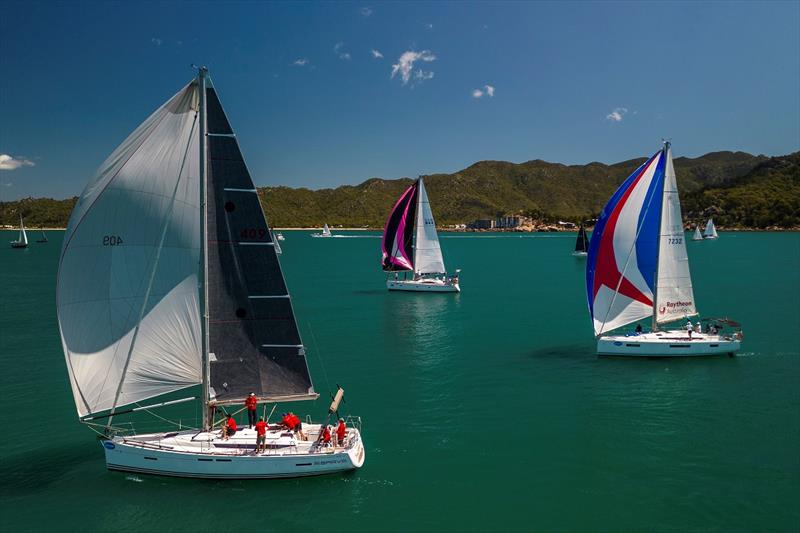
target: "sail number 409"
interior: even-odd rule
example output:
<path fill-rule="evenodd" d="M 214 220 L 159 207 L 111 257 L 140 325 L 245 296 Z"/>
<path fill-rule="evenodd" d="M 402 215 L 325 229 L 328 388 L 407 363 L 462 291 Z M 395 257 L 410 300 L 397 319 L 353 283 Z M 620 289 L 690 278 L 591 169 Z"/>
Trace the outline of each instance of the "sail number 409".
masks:
<path fill-rule="evenodd" d="M 123 244 L 123 239 L 116 235 L 107 235 L 103 237 L 103 246 L 115 246 Z"/>

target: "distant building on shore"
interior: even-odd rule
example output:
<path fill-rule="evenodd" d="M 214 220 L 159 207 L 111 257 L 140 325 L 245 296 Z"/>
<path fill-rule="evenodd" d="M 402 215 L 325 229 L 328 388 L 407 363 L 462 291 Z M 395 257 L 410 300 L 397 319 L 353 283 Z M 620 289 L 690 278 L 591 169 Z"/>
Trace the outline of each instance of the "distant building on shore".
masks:
<path fill-rule="evenodd" d="M 496 221 L 492 219 L 478 219 L 466 225 L 472 229 L 494 229 Z"/>
<path fill-rule="evenodd" d="M 525 222 L 525 217 L 514 215 L 508 215 L 493 219 L 477 219 L 468 224 L 467 227 L 473 229 L 513 229 L 522 226 Z"/>

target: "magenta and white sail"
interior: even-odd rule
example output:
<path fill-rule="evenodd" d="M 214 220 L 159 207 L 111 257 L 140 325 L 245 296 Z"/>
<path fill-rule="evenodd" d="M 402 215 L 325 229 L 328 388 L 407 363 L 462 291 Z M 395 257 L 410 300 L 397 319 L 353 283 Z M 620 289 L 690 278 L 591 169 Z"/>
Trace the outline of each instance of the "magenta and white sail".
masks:
<path fill-rule="evenodd" d="M 413 250 L 414 220 L 416 208 L 417 188 L 417 182 L 404 191 L 393 208 L 386 222 L 382 239 L 382 266 L 384 271 L 406 271 L 413 270 Z"/>

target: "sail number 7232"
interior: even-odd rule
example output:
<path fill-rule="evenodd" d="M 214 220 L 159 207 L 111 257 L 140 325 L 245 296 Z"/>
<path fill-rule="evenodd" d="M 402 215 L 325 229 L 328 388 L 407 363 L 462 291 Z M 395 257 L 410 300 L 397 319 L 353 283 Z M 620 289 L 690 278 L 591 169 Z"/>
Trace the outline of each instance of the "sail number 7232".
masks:
<path fill-rule="evenodd" d="M 105 235 L 103 238 L 103 246 L 115 246 L 123 244 L 123 239 L 116 235 Z"/>
<path fill-rule="evenodd" d="M 684 238 L 669 238 L 668 240 L 668 244 L 681 244 L 683 239 Z"/>

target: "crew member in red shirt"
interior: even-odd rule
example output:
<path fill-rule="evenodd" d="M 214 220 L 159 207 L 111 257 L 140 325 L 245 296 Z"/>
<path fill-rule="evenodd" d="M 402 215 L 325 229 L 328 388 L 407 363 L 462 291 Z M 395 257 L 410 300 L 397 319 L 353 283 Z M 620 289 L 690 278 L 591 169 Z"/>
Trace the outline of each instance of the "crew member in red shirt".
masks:
<path fill-rule="evenodd" d="M 284 413 L 282 419 L 282 424 L 288 429 L 294 431 L 297 424 L 299 420 L 294 414 L 290 412 L 291 413 Z"/>
<path fill-rule="evenodd" d="M 323 431 L 322 437 L 323 443 L 324 445 L 329 446 L 331 441 L 331 437 L 330 426 L 326 425 Z"/>
<path fill-rule="evenodd" d="M 224 440 L 227 440 L 236 433 L 237 429 L 237 425 L 234 419 L 232 414 L 229 414 L 226 423 L 225 428 L 225 432 Z"/>
<path fill-rule="evenodd" d="M 255 393 L 251 392 L 245 401 L 245 405 L 247 409 L 248 415 L 248 424 L 251 429 L 256 423 L 257 398 Z"/>
<path fill-rule="evenodd" d="M 266 432 L 268 428 L 268 424 L 265 422 L 263 417 L 260 417 L 258 422 L 254 425 L 257 433 L 256 448 L 256 453 L 266 450 L 266 445 L 265 441 L 266 437 Z"/>
<path fill-rule="evenodd" d="M 346 426 L 345 422 L 343 418 L 339 418 L 339 422 L 336 429 L 337 445 L 343 445 L 346 434 Z"/>

